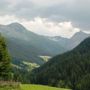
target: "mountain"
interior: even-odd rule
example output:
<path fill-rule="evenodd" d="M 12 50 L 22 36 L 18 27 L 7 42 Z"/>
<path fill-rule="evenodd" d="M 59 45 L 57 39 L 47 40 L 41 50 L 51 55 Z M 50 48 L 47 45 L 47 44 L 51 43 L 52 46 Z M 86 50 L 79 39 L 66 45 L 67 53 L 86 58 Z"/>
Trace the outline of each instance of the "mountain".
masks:
<path fill-rule="evenodd" d="M 7 43 L 10 54 L 11 55 L 13 60 L 12 62 L 17 65 L 22 66 L 24 65 L 22 64 L 26 64 L 27 61 L 30 65 L 31 63 L 40 65 L 44 63 L 45 61 L 40 57 L 44 56 L 51 57 L 59 53 L 63 53 L 66 49 L 65 49 L 57 42 L 50 40 L 47 38 L 43 36 L 38 35 L 30 31 L 29 31 L 24 27 L 20 24 L 18 23 L 11 23 L 13 24 L 5 25 L 0 25 L 0 31 L 2 35 L 6 38 Z"/>
<path fill-rule="evenodd" d="M 90 36 L 90 34 L 85 33 L 81 31 L 79 32 L 77 32 L 68 42 L 68 47 L 66 48 L 71 48 L 72 49 L 76 47 L 78 45 L 85 39 Z M 70 43 L 70 44 L 69 45 L 69 43 Z"/>
<path fill-rule="evenodd" d="M 84 33 L 83 31 L 79 31 L 81 32 L 78 32 L 73 36 L 70 38 L 66 38 L 58 36 L 53 37 L 49 37 L 49 39 L 54 41 L 59 42 L 60 45 L 64 47 L 68 50 L 70 50 L 74 48 L 78 45 L 85 39 L 90 36 L 90 34 Z"/>
<path fill-rule="evenodd" d="M 72 50 L 63 54 L 59 55 L 55 57 L 54 57 L 46 63 L 37 69 L 34 70 L 32 74 L 34 76 L 31 79 L 32 83 L 35 83 L 48 85 L 60 87 L 65 87 L 70 88 L 74 90 L 89 90 L 90 88 L 90 82 L 89 84 L 90 80 L 90 37 L 86 39 L 75 48 Z M 83 89 L 79 89 L 81 88 L 83 87 Z"/>

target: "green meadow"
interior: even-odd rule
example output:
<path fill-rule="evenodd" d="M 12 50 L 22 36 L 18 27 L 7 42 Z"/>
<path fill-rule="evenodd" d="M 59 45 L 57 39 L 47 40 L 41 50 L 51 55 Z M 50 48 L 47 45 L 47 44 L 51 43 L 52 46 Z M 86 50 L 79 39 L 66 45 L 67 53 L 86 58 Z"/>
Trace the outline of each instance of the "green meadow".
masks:
<path fill-rule="evenodd" d="M 46 86 L 40 85 L 36 85 L 24 84 L 25 85 L 21 85 L 21 90 L 71 90 L 69 89 L 58 88 Z"/>

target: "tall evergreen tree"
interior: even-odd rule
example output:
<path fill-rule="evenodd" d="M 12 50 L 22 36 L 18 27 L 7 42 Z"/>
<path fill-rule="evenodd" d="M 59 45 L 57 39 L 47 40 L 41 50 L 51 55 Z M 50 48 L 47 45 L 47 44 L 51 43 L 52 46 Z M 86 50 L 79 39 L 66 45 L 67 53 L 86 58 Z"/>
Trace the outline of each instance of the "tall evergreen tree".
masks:
<path fill-rule="evenodd" d="M 7 50 L 5 40 L 1 35 L 0 33 L 0 79 L 3 80 L 9 80 L 11 76 L 11 62 L 10 57 Z"/>

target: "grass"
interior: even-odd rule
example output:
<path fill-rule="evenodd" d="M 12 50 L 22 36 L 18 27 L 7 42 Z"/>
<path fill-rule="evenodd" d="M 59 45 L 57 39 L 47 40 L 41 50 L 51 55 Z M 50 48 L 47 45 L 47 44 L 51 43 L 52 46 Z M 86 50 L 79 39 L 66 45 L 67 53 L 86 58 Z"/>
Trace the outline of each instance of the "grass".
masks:
<path fill-rule="evenodd" d="M 46 62 L 52 57 L 49 56 L 38 56 L 45 62 Z"/>
<path fill-rule="evenodd" d="M 39 68 L 37 67 L 41 66 L 35 63 L 32 63 L 23 61 L 23 63 L 25 66 L 26 70 L 30 71 L 35 68 Z"/>
<path fill-rule="evenodd" d="M 69 90 L 71 89 L 58 88 L 46 86 L 42 85 L 38 85 L 26 84 L 18 84 L 18 86 L 16 82 L 16 84 L 13 83 L 12 85 L 11 83 L 9 84 L 5 85 L 7 84 L 1 85 L 0 86 L 0 90 Z"/>
<path fill-rule="evenodd" d="M 21 85 L 21 90 L 71 90 L 69 89 L 58 88 L 46 86 L 40 85 L 36 85 L 24 84 L 25 85 Z"/>

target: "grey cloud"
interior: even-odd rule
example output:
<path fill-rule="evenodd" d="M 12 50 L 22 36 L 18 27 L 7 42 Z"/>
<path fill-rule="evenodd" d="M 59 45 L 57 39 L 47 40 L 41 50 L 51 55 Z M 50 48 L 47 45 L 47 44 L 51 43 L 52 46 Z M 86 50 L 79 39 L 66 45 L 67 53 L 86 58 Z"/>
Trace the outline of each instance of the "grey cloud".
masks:
<path fill-rule="evenodd" d="M 7 10 L 9 3 L 6 1 L 5 0 L 1 0 L 0 3 L 0 13 L 1 15 L 5 13 Z"/>
<path fill-rule="evenodd" d="M 55 5 L 42 7 L 37 5 L 32 2 L 32 0 L 16 0 L 17 2 L 15 6 L 9 4 L 11 3 L 8 3 L 8 0 L 4 0 L 0 1 L 0 15 L 4 14 L 13 15 L 14 15 L 20 18 L 26 18 L 28 20 L 33 19 L 33 18 L 38 16 L 46 18 L 50 18 L 48 19 L 53 20 L 57 22 L 64 21 L 72 21 L 74 25 L 83 29 L 87 29 L 87 31 L 90 27 L 89 22 L 90 24 L 90 11 L 89 13 L 90 7 L 90 0 L 73 0 L 75 2 L 68 4 L 70 3 L 66 3 Z M 68 0 L 70 1 L 72 0 L 70 0 Z"/>

